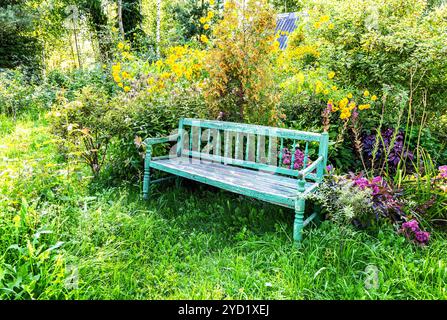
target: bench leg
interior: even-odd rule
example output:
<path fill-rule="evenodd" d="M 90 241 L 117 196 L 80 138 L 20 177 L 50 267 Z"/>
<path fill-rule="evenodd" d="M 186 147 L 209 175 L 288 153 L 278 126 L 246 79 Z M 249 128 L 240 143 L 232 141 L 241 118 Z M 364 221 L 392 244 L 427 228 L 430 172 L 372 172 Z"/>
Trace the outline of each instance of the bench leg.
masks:
<path fill-rule="evenodd" d="M 181 187 L 182 179 L 181 177 L 177 176 L 175 179 L 175 184 L 176 188 L 180 188 Z"/>
<path fill-rule="evenodd" d="M 148 200 L 150 195 L 150 170 L 151 152 L 151 148 L 149 147 L 146 154 L 145 161 L 144 173 L 143 186 L 143 198 L 144 200 Z"/>
<path fill-rule="evenodd" d="M 299 243 L 302 239 L 303 222 L 304 218 L 305 206 L 305 200 L 303 199 L 297 199 L 295 203 L 295 216 L 294 223 L 293 236 L 295 243 Z"/>

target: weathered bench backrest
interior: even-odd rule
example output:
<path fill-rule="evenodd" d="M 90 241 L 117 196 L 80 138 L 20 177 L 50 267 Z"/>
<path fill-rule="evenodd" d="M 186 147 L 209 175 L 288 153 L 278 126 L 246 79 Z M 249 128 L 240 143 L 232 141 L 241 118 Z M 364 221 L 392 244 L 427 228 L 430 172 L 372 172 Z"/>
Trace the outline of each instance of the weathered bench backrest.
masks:
<path fill-rule="evenodd" d="M 327 158 L 328 140 L 327 133 L 320 134 L 279 128 L 228 122 L 184 118 L 179 121 L 179 138 L 177 146 L 177 155 L 209 160 L 217 162 L 291 176 L 299 176 L 299 170 L 303 169 L 321 155 L 325 159 L 316 167 L 316 172 L 308 174 L 307 178 L 317 181 L 322 181 Z M 301 149 L 300 157 L 304 155 L 299 168 L 293 168 L 295 160 L 295 149 Z M 290 152 L 287 156 L 283 151 L 286 147 Z M 284 161 L 284 157 L 288 157 L 288 161 Z"/>

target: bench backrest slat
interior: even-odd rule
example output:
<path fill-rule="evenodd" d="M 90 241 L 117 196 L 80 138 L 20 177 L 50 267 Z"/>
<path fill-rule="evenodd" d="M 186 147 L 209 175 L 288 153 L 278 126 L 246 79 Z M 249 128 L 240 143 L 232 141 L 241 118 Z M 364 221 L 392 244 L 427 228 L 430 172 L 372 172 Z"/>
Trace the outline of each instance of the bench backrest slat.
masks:
<path fill-rule="evenodd" d="M 323 156 L 327 160 L 327 134 L 322 134 L 262 126 L 219 121 L 192 119 L 187 118 L 179 120 L 179 146 L 177 146 L 177 155 L 184 155 L 248 168 L 297 177 L 299 176 L 299 171 L 305 168 L 312 161 L 311 157 L 317 158 Z M 309 173 L 306 177 L 317 181 L 322 181 L 326 161 L 317 166 L 316 172 Z M 300 168 L 294 168 L 296 150 L 304 145 L 300 141 L 305 143 L 303 164 Z M 287 156 L 283 151 L 287 149 Z"/>

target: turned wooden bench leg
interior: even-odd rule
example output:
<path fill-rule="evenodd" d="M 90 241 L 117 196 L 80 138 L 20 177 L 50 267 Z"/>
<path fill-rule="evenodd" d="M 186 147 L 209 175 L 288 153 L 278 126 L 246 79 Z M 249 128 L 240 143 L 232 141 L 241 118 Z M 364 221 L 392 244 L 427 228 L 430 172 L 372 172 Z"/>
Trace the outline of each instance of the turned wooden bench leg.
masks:
<path fill-rule="evenodd" d="M 144 174 L 143 185 L 143 198 L 144 200 L 148 200 L 150 195 L 150 168 L 151 154 L 152 150 L 151 146 L 148 146 L 147 149 L 145 160 Z"/>
<path fill-rule="evenodd" d="M 302 239 L 302 234 L 304 217 L 305 207 L 305 200 L 303 199 L 297 199 L 295 202 L 295 216 L 294 223 L 293 236 L 295 243 L 299 243 Z"/>

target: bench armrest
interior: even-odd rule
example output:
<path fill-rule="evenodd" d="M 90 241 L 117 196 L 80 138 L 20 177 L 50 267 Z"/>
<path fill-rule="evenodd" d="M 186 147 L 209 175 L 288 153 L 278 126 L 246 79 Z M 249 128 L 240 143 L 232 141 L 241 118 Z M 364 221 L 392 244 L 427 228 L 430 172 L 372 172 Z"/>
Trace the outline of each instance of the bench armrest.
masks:
<path fill-rule="evenodd" d="M 146 138 L 148 139 L 144 140 L 144 144 L 147 146 L 150 146 L 158 144 L 176 141 L 179 135 L 178 134 L 174 134 L 166 137 L 152 138 Z"/>
<path fill-rule="evenodd" d="M 320 163 L 324 160 L 324 157 L 322 156 L 320 156 L 310 165 L 306 168 L 300 171 L 299 172 L 299 178 L 301 179 L 305 179 L 305 176 L 310 173 L 317 168 Z"/>

